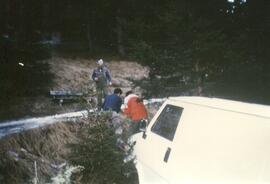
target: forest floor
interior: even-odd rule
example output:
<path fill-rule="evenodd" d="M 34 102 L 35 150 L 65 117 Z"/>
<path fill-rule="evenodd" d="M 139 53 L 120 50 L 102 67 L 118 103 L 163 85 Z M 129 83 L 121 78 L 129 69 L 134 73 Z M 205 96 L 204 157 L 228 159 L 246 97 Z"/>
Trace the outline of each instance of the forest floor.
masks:
<path fill-rule="evenodd" d="M 85 97 L 92 97 L 95 93 L 95 86 L 94 82 L 91 78 L 92 73 L 96 65 L 96 61 L 89 59 L 74 59 L 68 58 L 54 57 L 50 59 L 42 61 L 49 63 L 51 73 L 55 76 L 53 76 L 52 90 L 60 90 L 77 92 L 81 92 L 87 96 Z M 115 87 L 119 87 L 123 90 L 123 94 L 129 90 L 133 90 L 136 94 L 141 95 L 143 91 L 140 87 L 135 85 L 134 81 L 139 81 L 147 78 L 149 74 L 149 69 L 135 62 L 123 61 L 115 61 L 105 62 L 106 66 L 108 67 L 111 73 L 112 81 L 113 85 L 109 89 L 111 93 Z M 50 105 L 49 109 L 54 109 L 58 112 L 68 112 L 78 110 L 80 105 L 75 103 L 66 104 L 60 107 L 51 102 L 47 103 L 46 101 L 46 105 Z M 39 106 L 40 104 L 44 104 L 42 101 L 37 101 L 34 110 L 36 111 L 43 110 Z"/>

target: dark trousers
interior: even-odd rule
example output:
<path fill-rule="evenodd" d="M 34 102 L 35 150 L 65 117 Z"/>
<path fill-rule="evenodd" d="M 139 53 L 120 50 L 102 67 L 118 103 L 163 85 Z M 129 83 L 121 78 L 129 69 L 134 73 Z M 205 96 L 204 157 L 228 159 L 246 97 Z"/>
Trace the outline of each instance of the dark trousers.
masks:
<path fill-rule="evenodd" d="M 130 123 L 129 130 L 129 134 L 130 136 L 139 132 L 145 131 L 147 125 L 147 121 L 146 119 L 142 119 L 142 120 L 135 121 L 131 121 Z"/>
<path fill-rule="evenodd" d="M 131 135 L 135 134 L 139 132 L 139 121 L 131 121 L 129 129 L 129 134 Z"/>
<path fill-rule="evenodd" d="M 108 96 L 108 87 L 106 86 L 102 87 L 97 87 L 96 89 L 97 95 L 97 99 L 98 105 L 97 103 L 98 110 L 101 110 L 103 103 L 103 97 L 104 99 L 107 94 Z"/>

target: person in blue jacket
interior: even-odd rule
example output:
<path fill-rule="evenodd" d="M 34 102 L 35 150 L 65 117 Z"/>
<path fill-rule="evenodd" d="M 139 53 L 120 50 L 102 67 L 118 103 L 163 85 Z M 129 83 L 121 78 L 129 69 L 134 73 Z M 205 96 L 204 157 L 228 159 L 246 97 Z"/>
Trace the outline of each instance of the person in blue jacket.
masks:
<path fill-rule="evenodd" d="M 97 98 L 98 104 L 98 110 L 100 110 L 102 106 L 102 100 L 107 94 L 108 96 L 108 85 L 112 85 L 111 78 L 109 70 L 105 65 L 104 67 L 104 63 L 102 59 L 101 59 L 97 61 L 97 68 L 95 68 L 92 74 L 92 79 L 95 81 L 96 85 Z"/>
<path fill-rule="evenodd" d="M 105 100 L 103 104 L 103 107 L 102 107 L 104 111 L 106 111 L 110 110 L 114 111 L 118 113 L 120 112 L 120 110 L 122 103 L 122 97 L 121 99 L 122 90 L 119 88 L 115 88 L 114 91 L 114 93 L 110 95 L 107 95 L 105 98 Z"/>

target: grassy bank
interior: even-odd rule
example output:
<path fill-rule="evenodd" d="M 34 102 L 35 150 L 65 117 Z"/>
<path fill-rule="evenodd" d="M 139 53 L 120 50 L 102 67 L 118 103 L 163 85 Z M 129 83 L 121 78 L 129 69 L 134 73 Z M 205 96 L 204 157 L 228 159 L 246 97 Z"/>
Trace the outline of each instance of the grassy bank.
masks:
<path fill-rule="evenodd" d="M 116 146 L 116 142 L 117 138 L 113 130 L 109 125 L 110 124 L 111 114 L 106 113 L 102 114 L 93 113 L 87 118 L 76 123 L 72 122 L 58 123 L 39 129 L 32 130 L 9 136 L 0 140 L 1 151 L 0 152 L 0 183 L 45 183 L 108 183 L 109 180 L 115 183 L 131 183 L 136 182 L 136 175 L 131 177 L 127 177 L 126 169 L 134 169 L 131 162 L 129 165 L 124 164 L 123 159 L 125 155 L 123 151 Z M 65 178 L 66 176 L 58 176 L 64 174 L 72 165 L 84 167 L 71 172 L 72 178 Z"/>

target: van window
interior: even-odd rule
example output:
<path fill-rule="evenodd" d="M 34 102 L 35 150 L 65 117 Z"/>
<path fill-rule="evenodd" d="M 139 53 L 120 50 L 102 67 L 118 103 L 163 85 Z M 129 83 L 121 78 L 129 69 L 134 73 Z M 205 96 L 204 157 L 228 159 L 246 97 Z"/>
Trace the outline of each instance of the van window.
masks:
<path fill-rule="evenodd" d="M 179 122 L 183 109 L 183 108 L 176 106 L 170 105 L 166 105 L 164 109 L 162 111 L 154 124 L 151 128 L 151 131 L 163 137 L 172 141 L 174 137 L 175 132 Z"/>

